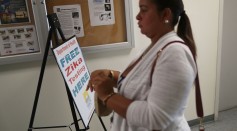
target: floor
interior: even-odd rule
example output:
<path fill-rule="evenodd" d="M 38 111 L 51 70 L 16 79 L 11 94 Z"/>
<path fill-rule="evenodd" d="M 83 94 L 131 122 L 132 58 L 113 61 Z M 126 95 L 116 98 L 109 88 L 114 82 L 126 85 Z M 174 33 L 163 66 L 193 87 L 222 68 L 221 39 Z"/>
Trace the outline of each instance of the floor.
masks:
<path fill-rule="evenodd" d="M 221 111 L 219 114 L 218 120 L 214 122 L 206 123 L 205 124 L 205 131 L 237 131 L 237 107 L 235 108 L 233 108 L 225 111 Z M 192 131 L 198 131 L 198 127 L 196 126 L 191 128 Z"/>

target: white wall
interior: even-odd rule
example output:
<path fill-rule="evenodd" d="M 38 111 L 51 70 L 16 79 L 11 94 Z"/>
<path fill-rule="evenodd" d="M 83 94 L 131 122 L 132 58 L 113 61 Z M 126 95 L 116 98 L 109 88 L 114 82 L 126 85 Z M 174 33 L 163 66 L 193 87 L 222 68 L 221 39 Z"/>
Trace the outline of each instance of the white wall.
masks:
<path fill-rule="evenodd" d="M 237 87 L 237 82 L 236 77 L 237 79 L 237 69 L 236 71 L 237 63 L 236 57 L 237 55 L 237 51 L 236 53 L 237 45 L 236 39 L 237 29 L 236 23 L 237 21 L 237 14 L 236 16 L 237 8 L 236 10 L 237 1 L 232 0 L 224 0 L 223 22 L 222 42 L 221 55 L 220 81 L 220 98 L 219 102 L 220 102 L 219 106 L 219 110 L 224 110 L 237 106 L 237 96 L 236 94 L 237 90 L 236 85 Z"/>
<path fill-rule="evenodd" d="M 41 62 L 27 62 L 29 63 L 24 63 L 0 66 L 0 81 L 1 85 L 0 90 L 0 131 L 23 131 L 27 130 L 29 123 L 37 84 Z M 219 1 L 213 0 L 205 1 L 207 0 L 200 0 L 196 1 L 184 0 L 187 13 L 190 17 L 198 49 L 198 65 L 200 69 L 200 78 L 204 103 L 205 115 L 210 115 L 214 113 L 215 89 L 216 70 L 217 48 L 218 22 Z M 47 65 L 42 87 L 40 97 L 36 114 L 34 126 L 46 126 L 70 124 L 72 121 L 64 84 L 62 78 L 54 60 L 50 60 Z M 138 10 L 138 0 L 133 0 L 134 24 L 135 44 L 135 48 L 128 50 L 116 51 L 97 54 L 93 54 L 85 56 L 89 69 L 92 70 L 100 68 L 110 68 L 119 70 L 125 67 L 126 64 L 132 59 L 134 55 L 149 44 L 149 40 L 140 34 L 136 22 L 135 17 Z M 194 96 L 194 92 L 192 92 L 186 114 L 187 119 L 191 120 L 196 118 Z M 103 130 L 97 118 L 93 117 L 91 124 L 91 131 Z M 104 118 L 107 127 L 109 125 L 108 118 Z M 70 129 L 61 129 L 64 131 Z M 52 129 L 47 130 L 52 131 Z"/>

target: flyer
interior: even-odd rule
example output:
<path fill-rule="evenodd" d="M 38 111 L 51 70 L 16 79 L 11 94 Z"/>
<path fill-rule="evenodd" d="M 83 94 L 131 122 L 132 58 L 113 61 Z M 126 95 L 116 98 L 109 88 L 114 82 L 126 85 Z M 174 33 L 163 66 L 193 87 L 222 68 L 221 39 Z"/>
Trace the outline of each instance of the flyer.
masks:
<path fill-rule="evenodd" d="M 97 26 L 106 25 L 110 25 L 115 24 L 114 6 L 114 4 L 113 0 L 88 0 L 89 12 L 90 16 L 91 26 Z"/>
<path fill-rule="evenodd" d="M 6 24 L 21 23 L 30 22 L 30 21 L 27 3 L 26 0 L 0 0 L 0 5 L 1 3 L 0 10 L 0 25 L 2 24 Z"/>
<path fill-rule="evenodd" d="M 56 13 L 60 22 L 62 30 L 66 38 L 70 38 L 71 36 L 76 35 L 76 37 L 83 37 L 84 35 L 84 30 L 82 16 L 81 7 L 78 3 L 77 5 L 71 5 L 55 6 L 53 7 L 54 13 Z"/>
<path fill-rule="evenodd" d="M 77 108 L 86 127 L 87 127 L 89 123 L 95 109 L 94 102 L 94 92 L 89 91 L 86 91 L 86 88 L 89 82 L 90 76 L 89 72 L 84 59 L 80 48 L 77 41 L 76 37 L 73 37 L 73 38 L 69 40 L 63 44 L 53 50 L 56 59 L 59 67 L 66 82 L 73 98 Z"/>
<path fill-rule="evenodd" d="M 35 26 L 31 25 L 27 25 L 29 26 L 18 26 L 14 27 L 0 28 L 0 57 L 3 56 L 7 56 L 21 54 L 25 54 L 29 53 L 38 52 L 40 51 L 40 49 L 36 33 Z"/>

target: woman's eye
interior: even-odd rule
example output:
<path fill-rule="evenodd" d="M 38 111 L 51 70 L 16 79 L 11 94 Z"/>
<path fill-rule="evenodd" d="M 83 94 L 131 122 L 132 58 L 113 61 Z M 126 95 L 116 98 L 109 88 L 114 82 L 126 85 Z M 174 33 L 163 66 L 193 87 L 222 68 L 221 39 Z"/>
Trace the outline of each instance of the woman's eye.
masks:
<path fill-rule="evenodd" d="M 144 7 L 141 7 L 140 10 L 140 12 L 146 12 L 148 9 Z"/>
<path fill-rule="evenodd" d="M 145 13 L 147 11 L 145 10 L 140 10 L 141 13 Z"/>

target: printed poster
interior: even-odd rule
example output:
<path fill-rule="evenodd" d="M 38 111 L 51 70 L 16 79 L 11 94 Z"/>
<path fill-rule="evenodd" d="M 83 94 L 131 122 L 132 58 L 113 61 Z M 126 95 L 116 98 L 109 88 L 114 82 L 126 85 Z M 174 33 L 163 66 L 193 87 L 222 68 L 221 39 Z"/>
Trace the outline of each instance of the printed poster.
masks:
<path fill-rule="evenodd" d="M 77 108 L 78 109 L 84 123 L 86 127 L 87 127 L 93 114 L 95 108 L 94 105 L 94 92 L 86 91 L 86 88 L 89 82 L 90 76 L 89 72 L 84 59 L 80 48 L 77 41 L 76 37 L 73 37 L 73 38 L 56 48 L 53 51 L 59 67 L 66 82 L 69 88 Z"/>
<path fill-rule="evenodd" d="M 110 25 L 115 24 L 114 6 L 113 0 L 88 0 L 89 10 L 91 25 L 92 26 L 93 26 Z"/>
<path fill-rule="evenodd" d="M 41 51 L 40 50 L 40 49 L 36 33 L 35 26 L 31 25 L 27 26 L 10 27 L 6 28 L 0 28 L 0 57 L 3 56 L 7 56 L 21 54 L 37 52 Z"/>
<path fill-rule="evenodd" d="M 76 35 L 76 37 L 84 37 L 84 30 L 82 17 L 81 6 L 79 5 L 65 5 L 61 6 L 55 6 L 53 7 L 54 13 L 56 13 L 60 22 L 61 28 L 66 38 L 69 38 L 73 36 L 74 35 Z"/>
<path fill-rule="evenodd" d="M 27 4 L 26 0 L 0 0 L 0 5 L 1 3 L 0 10 L 0 25 L 2 24 L 6 24 L 21 23 L 30 22 L 29 14 L 27 6 Z"/>

